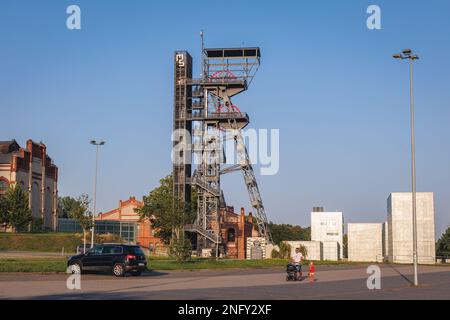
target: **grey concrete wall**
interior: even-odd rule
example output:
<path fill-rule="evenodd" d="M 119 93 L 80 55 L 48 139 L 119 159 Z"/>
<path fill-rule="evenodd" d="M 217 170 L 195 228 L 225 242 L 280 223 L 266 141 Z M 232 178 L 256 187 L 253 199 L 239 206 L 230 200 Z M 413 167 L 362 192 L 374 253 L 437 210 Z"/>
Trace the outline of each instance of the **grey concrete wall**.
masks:
<path fill-rule="evenodd" d="M 381 223 L 353 223 L 348 225 L 348 261 L 357 262 L 383 262 L 383 227 Z"/>
<path fill-rule="evenodd" d="M 323 251 L 323 260 L 328 261 L 338 261 L 341 255 L 341 250 L 342 252 L 340 245 L 337 241 L 324 241 L 323 243 L 322 241 Z"/>
<path fill-rule="evenodd" d="M 413 263 L 413 233 L 412 210 L 412 193 L 392 193 L 388 199 L 388 233 L 389 253 L 388 251 L 389 262 L 396 263 Z M 435 241 L 434 198 L 433 193 L 417 193 L 417 226 L 418 248 L 418 260 L 420 264 L 434 264 L 436 260 L 435 255 Z"/>
<path fill-rule="evenodd" d="M 255 242 L 258 242 L 260 245 L 262 250 L 261 254 L 262 254 L 261 258 L 264 259 L 266 259 L 267 255 L 266 254 L 266 245 L 267 247 L 266 238 L 256 237 L 249 238 L 251 237 L 247 238 L 246 257 L 247 260 L 252 260 L 252 250 Z"/>
<path fill-rule="evenodd" d="M 282 241 L 285 243 L 290 245 L 291 247 L 291 256 L 295 253 L 295 249 L 300 247 L 301 246 L 305 247 L 307 250 L 307 254 L 306 259 L 315 261 L 319 261 L 322 260 L 322 246 L 321 242 L 317 241 Z"/>

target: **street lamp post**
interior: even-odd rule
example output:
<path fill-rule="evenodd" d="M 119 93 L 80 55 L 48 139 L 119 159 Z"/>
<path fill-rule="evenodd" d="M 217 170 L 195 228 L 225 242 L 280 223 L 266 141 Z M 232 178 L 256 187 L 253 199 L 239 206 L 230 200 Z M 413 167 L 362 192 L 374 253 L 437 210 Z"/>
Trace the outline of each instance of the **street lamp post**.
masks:
<path fill-rule="evenodd" d="M 99 147 L 105 145 L 105 141 L 98 142 L 94 140 L 93 139 L 90 143 L 96 147 L 96 161 L 95 165 L 94 184 L 93 208 L 92 219 L 91 240 L 91 248 L 93 248 L 94 244 L 95 223 L 96 209 L 96 205 L 97 185 L 97 181 L 98 165 L 98 161 Z"/>
<path fill-rule="evenodd" d="M 413 54 L 411 49 L 406 49 L 402 51 L 402 53 L 393 55 L 394 58 L 404 60 L 408 59 L 409 63 L 410 71 L 410 110 L 411 132 L 411 148 L 412 170 L 412 202 L 413 224 L 413 254 L 414 276 L 414 286 L 418 286 L 418 255 L 417 232 L 417 221 L 416 198 L 416 183 L 415 160 L 415 149 L 414 110 L 413 80 L 413 62 L 419 59 L 419 56 Z"/>

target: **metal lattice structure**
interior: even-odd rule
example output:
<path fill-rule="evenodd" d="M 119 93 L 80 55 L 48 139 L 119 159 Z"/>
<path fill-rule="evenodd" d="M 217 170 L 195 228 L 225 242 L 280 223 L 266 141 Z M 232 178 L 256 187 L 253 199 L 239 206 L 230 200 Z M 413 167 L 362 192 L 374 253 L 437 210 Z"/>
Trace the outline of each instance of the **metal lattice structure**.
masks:
<path fill-rule="evenodd" d="M 184 129 L 191 134 L 192 141 L 183 145 L 183 136 L 175 139 L 174 146 L 184 145 L 180 150 L 178 155 L 182 162 L 174 165 L 174 194 L 184 201 L 188 201 L 190 194 L 190 185 L 195 185 L 198 193 L 197 206 L 197 217 L 194 225 L 186 226 L 186 230 L 197 233 L 197 249 L 213 248 L 221 242 L 219 217 L 221 208 L 227 206 L 220 185 L 220 176 L 227 173 L 238 171 L 242 171 L 245 182 L 258 226 L 260 236 L 266 238 L 267 242 L 272 242 L 265 210 L 251 162 L 246 148 L 241 130 L 247 126 L 250 120 L 248 115 L 237 108 L 231 101 L 232 97 L 248 89 L 260 65 L 260 49 L 256 48 L 202 49 L 202 77 L 198 79 L 192 79 L 192 59 L 187 52 L 177 52 L 175 56 L 175 94 L 174 129 Z M 225 155 L 222 146 L 224 130 L 232 133 L 238 156 L 238 163 L 225 168 Z M 189 164 L 193 157 L 199 160 L 199 164 L 191 178 L 191 168 Z M 189 150 L 190 142 L 194 148 Z"/>

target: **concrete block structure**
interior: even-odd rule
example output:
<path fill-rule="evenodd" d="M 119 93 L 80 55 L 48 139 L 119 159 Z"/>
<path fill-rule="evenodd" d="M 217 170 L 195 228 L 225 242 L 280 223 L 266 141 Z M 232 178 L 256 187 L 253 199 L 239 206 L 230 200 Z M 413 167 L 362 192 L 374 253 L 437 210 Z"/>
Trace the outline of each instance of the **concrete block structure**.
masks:
<path fill-rule="evenodd" d="M 392 263 L 413 263 L 413 235 L 412 200 L 412 193 L 392 193 L 388 199 L 388 260 Z M 434 264 L 436 260 L 435 253 L 435 231 L 434 208 L 434 193 L 417 193 L 417 226 L 418 248 L 418 262 L 421 264 Z"/>
<path fill-rule="evenodd" d="M 323 243 L 323 258 L 327 260 L 338 260 L 343 258 L 343 222 L 344 224 L 342 212 L 324 212 L 323 208 L 318 207 L 313 209 L 311 216 L 311 241 L 318 241 Z M 337 242 L 337 249 L 334 248 L 334 242 Z M 337 258 L 332 258 L 337 255 Z M 325 245 L 328 241 L 329 243 Z"/>
<path fill-rule="evenodd" d="M 355 262 L 383 262 L 383 224 L 379 223 L 350 223 L 348 226 L 348 261 Z"/>
<path fill-rule="evenodd" d="M 342 256 L 342 251 L 339 242 L 335 241 L 323 241 L 322 244 L 323 251 L 322 254 L 322 260 L 329 261 L 338 261 Z"/>
<path fill-rule="evenodd" d="M 247 238 L 246 245 L 246 259 L 251 260 L 257 260 L 266 259 L 266 247 L 267 243 L 265 238 L 263 237 L 253 237 L 251 238 Z"/>
<path fill-rule="evenodd" d="M 306 259 L 316 261 L 321 261 L 322 259 L 322 243 L 318 241 L 285 241 L 283 242 L 291 246 L 291 257 L 295 252 L 295 248 L 305 247 L 307 251 Z"/>

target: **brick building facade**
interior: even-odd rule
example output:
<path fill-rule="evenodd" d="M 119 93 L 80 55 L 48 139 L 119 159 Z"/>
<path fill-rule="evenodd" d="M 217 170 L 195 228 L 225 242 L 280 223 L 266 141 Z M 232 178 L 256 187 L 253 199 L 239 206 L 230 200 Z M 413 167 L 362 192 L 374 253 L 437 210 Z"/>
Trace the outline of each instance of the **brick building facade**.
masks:
<path fill-rule="evenodd" d="M 253 218 L 251 213 L 246 217 L 244 208 L 241 208 L 240 214 L 236 214 L 233 207 L 227 207 L 222 209 L 221 208 L 220 221 L 220 232 L 222 240 L 222 247 L 226 256 L 230 258 L 241 259 L 245 259 L 246 255 L 247 239 L 259 235 L 253 224 Z"/>
<path fill-rule="evenodd" d="M 140 245 L 145 248 L 155 248 L 157 245 L 162 243 L 161 239 L 155 236 L 155 232 L 148 218 L 140 222 L 140 216 L 133 210 L 143 206 L 143 202 L 139 201 L 134 197 L 130 197 L 129 199 L 124 201 L 120 200 L 119 203 L 119 207 L 105 213 L 100 213 L 96 220 L 107 220 L 127 222 L 135 222 L 137 226 L 136 239 L 136 243 Z"/>
<path fill-rule="evenodd" d="M 258 232 L 254 229 L 253 220 L 251 213 L 246 217 L 243 207 L 240 214 L 236 214 L 233 207 L 221 208 L 220 221 L 220 226 L 222 242 L 222 251 L 228 258 L 242 259 L 246 259 L 247 238 L 257 236 Z M 141 222 L 139 215 L 133 210 L 143 206 L 143 201 L 137 201 L 135 197 L 131 197 L 125 201 L 119 201 L 119 207 L 105 213 L 100 213 L 96 220 L 107 220 L 127 222 L 135 222 L 137 226 L 136 243 L 145 248 L 157 249 L 163 243 L 162 239 L 155 236 L 155 232 L 148 218 Z"/>
<path fill-rule="evenodd" d="M 42 143 L 37 143 L 31 140 L 27 140 L 26 148 L 22 148 L 15 140 L 10 141 L 0 141 L 0 197 L 12 185 L 18 185 L 29 194 L 29 206 L 35 219 L 42 219 L 44 230 L 56 230 L 57 224 L 58 168 L 53 164 L 52 160 L 47 154 L 47 147 Z"/>

